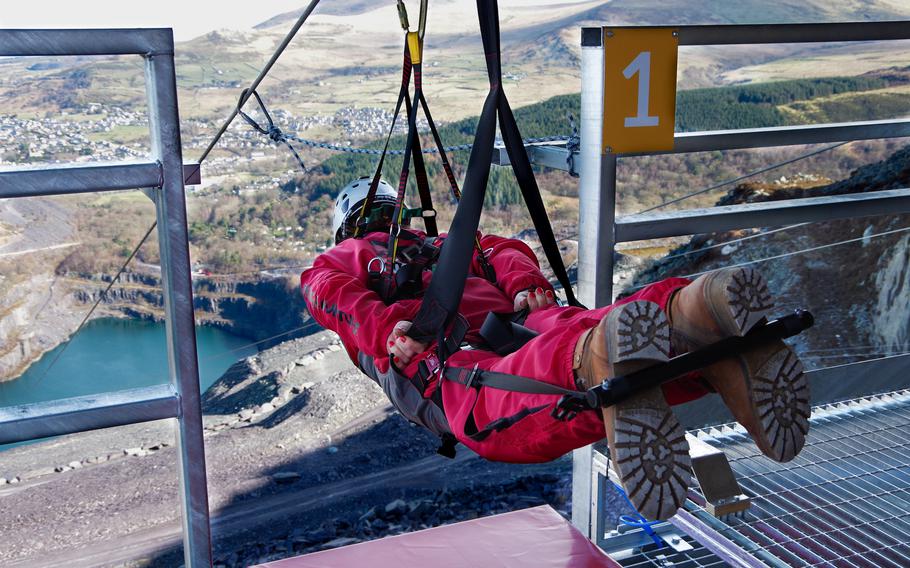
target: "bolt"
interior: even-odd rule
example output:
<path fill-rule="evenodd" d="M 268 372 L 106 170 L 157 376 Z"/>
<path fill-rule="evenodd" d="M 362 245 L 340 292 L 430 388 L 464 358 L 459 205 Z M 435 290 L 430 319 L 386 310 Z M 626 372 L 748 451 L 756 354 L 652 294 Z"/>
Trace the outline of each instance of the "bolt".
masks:
<path fill-rule="evenodd" d="M 609 38 L 614 36 L 614 32 L 609 30 L 606 33 L 606 37 L 608 37 Z"/>

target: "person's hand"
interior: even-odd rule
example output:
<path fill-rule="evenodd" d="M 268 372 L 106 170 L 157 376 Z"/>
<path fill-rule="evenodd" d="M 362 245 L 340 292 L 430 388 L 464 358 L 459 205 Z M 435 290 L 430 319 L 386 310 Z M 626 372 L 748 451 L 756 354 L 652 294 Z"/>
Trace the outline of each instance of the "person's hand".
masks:
<path fill-rule="evenodd" d="M 392 357 L 395 364 L 400 367 L 407 366 L 415 356 L 423 352 L 427 349 L 427 344 L 421 343 L 405 335 L 413 323 L 405 320 L 397 323 L 389 336 L 387 341 L 388 351 Z"/>
<path fill-rule="evenodd" d="M 527 308 L 532 311 L 555 304 L 556 300 L 553 292 L 549 290 L 545 291 L 540 287 L 535 290 L 526 290 L 516 294 L 513 307 L 516 312 Z"/>

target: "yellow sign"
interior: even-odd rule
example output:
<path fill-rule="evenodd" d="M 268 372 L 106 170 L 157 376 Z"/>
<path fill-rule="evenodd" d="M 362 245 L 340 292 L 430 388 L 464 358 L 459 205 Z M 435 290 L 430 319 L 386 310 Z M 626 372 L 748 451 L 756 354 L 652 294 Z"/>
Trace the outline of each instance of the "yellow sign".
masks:
<path fill-rule="evenodd" d="M 678 37 L 677 31 L 672 28 L 605 28 L 603 38 L 605 67 L 604 74 L 603 153 L 629 153 L 671 150 L 674 145 L 674 134 Z"/>

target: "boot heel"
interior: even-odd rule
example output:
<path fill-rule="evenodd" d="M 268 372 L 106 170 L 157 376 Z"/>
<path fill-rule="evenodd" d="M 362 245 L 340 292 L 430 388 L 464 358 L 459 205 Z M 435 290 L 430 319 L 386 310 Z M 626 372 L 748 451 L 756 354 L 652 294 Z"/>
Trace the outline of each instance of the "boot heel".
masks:
<path fill-rule="evenodd" d="M 690 458 L 684 430 L 666 402 L 661 388 L 654 388 L 629 399 L 604 412 L 608 430 L 612 427 L 611 460 L 625 491 L 639 512 L 647 518 L 661 520 L 671 517 L 684 502 L 692 479 Z M 607 317 L 606 344 L 612 377 L 623 374 L 669 359 L 669 324 L 662 310 L 655 303 L 639 301 L 623 305 L 611 311 Z"/>
<path fill-rule="evenodd" d="M 751 268 L 741 267 L 718 271 L 705 287 L 706 302 L 715 320 L 726 336 L 741 336 L 746 334 L 749 330 L 768 316 L 773 306 L 773 300 L 764 277 L 759 271 Z"/>
<path fill-rule="evenodd" d="M 649 361 L 660 362 L 668 360 L 670 352 L 670 327 L 667 318 L 656 303 L 645 301 L 634 301 L 620 306 L 610 311 L 607 316 L 607 331 L 606 336 L 608 359 L 611 365 L 615 366 L 634 361 Z M 626 372 L 634 370 L 630 367 Z"/>

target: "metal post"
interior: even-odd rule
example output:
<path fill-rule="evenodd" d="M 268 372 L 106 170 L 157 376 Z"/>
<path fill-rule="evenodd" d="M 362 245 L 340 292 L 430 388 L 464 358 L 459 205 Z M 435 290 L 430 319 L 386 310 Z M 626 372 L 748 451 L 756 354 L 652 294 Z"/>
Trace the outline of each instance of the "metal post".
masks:
<path fill-rule="evenodd" d="M 605 191 L 603 176 L 611 177 L 611 162 L 615 165 L 615 156 L 602 156 L 603 78 L 602 28 L 583 28 L 581 65 L 582 77 L 580 122 L 579 217 L 578 289 L 580 302 L 590 306 L 600 306 L 608 304 L 612 298 L 611 289 L 612 277 L 605 279 L 604 269 L 610 270 L 612 263 L 612 250 L 613 192 Z"/>
<path fill-rule="evenodd" d="M 165 301 L 169 373 L 180 399 L 177 440 L 184 536 L 184 555 L 187 568 L 212 566 L 211 541 L 199 379 L 190 263 L 189 256 L 181 146 L 174 61 L 172 54 L 146 57 L 146 76 L 153 157 L 162 163 L 163 175 L 161 190 L 153 193 L 157 214 L 163 288 Z"/>
<path fill-rule="evenodd" d="M 612 263 L 612 244 L 603 236 L 612 234 L 612 200 L 601 200 L 601 178 L 602 158 L 601 153 L 603 101 L 603 56 L 601 28 L 583 28 L 581 42 L 581 87 L 579 197 L 580 204 L 579 217 L 578 294 L 581 302 L 589 306 L 603 305 L 610 301 L 611 286 L 606 286 L 601 272 L 603 261 L 602 251 L 609 250 L 608 262 Z M 573 483 L 572 488 L 573 524 L 587 536 L 591 537 L 592 483 L 592 470 L 593 450 L 590 445 L 573 451 Z M 609 274 L 607 282 L 611 282 L 613 276 Z"/>

